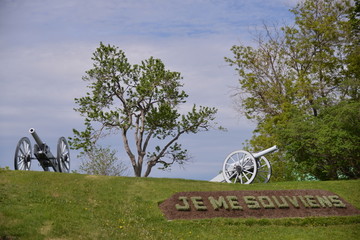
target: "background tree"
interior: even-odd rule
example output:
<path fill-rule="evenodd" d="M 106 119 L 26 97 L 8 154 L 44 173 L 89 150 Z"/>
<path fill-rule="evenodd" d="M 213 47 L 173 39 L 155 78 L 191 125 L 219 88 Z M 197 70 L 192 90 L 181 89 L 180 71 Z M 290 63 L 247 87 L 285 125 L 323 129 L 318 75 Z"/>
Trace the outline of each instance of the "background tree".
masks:
<path fill-rule="evenodd" d="M 348 55 L 346 61 L 347 65 L 347 69 L 345 69 L 346 77 L 347 75 L 346 82 L 347 90 L 352 99 L 360 100 L 360 96 L 359 92 L 360 86 L 360 55 L 360 0 L 356 0 L 355 5 L 351 8 L 349 16 L 350 16 L 350 21 L 349 19 L 351 32 L 349 36 L 350 40 L 348 40 L 354 44 L 349 45 L 347 51 Z"/>
<path fill-rule="evenodd" d="M 303 174 L 303 178 L 314 176 L 320 180 L 324 180 L 344 178 L 357 179 L 360 175 L 360 102 L 350 101 L 352 102 L 344 101 L 336 105 L 322 109 L 317 117 L 300 115 L 295 113 L 288 123 L 277 126 L 277 134 L 281 143 L 287 152 L 288 158 L 295 158 L 299 172 Z"/>
<path fill-rule="evenodd" d="M 97 146 L 92 146 L 90 150 L 86 152 L 82 152 L 79 156 L 82 161 L 79 167 L 80 172 L 87 174 L 96 175 L 119 176 L 126 176 L 128 173 L 128 168 L 123 162 L 119 161 L 118 157 L 116 156 L 117 152 L 114 150 L 112 150 L 108 147 L 102 147 L 95 145 Z"/>
<path fill-rule="evenodd" d="M 319 179 L 354 178 L 359 177 L 359 156 L 349 151 L 357 149 L 358 130 L 345 127 L 352 125 L 353 118 L 346 123 L 341 123 L 342 112 L 357 111 L 355 103 L 359 101 L 359 81 L 357 73 L 359 69 L 358 58 L 355 52 L 358 51 L 358 38 L 354 37 L 358 21 L 354 21 L 356 9 L 353 1 L 314 0 L 302 1 L 291 11 L 295 18 L 295 26 L 286 26 L 279 29 L 272 27 L 265 26 L 263 31 L 257 37 L 257 48 L 240 45 L 232 47 L 234 58 L 225 58 L 230 65 L 234 66 L 240 77 L 239 81 L 240 85 L 236 95 L 240 98 L 239 107 L 249 119 L 255 120 L 258 124 L 253 137 L 249 143 L 253 150 L 258 150 L 276 144 L 283 150 L 278 153 L 278 159 L 274 163 L 276 175 L 282 180 L 313 176 Z M 339 131 L 333 131 L 330 138 L 325 136 L 331 132 L 329 126 L 340 127 Z M 336 146 L 336 150 L 327 152 L 332 146 Z M 345 144 L 336 143 L 339 139 Z M 356 117 L 356 112 L 351 115 Z M 343 171 L 338 170 L 347 168 Z"/>
<path fill-rule="evenodd" d="M 110 133 L 120 132 L 124 148 L 131 162 L 135 176 L 140 177 L 142 173 L 143 163 L 147 161 L 146 170 L 143 176 L 147 177 L 154 166 L 159 164 L 162 169 L 168 168 L 175 163 L 181 164 L 187 161 L 189 157 L 187 152 L 178 141 L 181 135 L 209 130 L 214 124 L 215 115 L 217 111 L 215 108 L 193 106 L 191 111 L 185 114 L 180 114 L 179 105 L 186 102 L 187 94 L 181 90 L 182 85 L 180 81 L 182 78 L 179 72 L 173 72 L 165 69 L 165 66 L 161 60 L 151 57 L 137 65 L 131 65 L 122 50 L 116 47 L 100 43 L 100 47 L 94 52 L 92 60 L 94 61 L 93 68 L 86 72 L 83 80 L 88 81 L 90 90 L 84 97 L 74 99 L 79 106 L 75 110 L 85 117 L 85 131 L 74 130 L 74 137 L 70 139 L 70 143 L 74 149 L 83 149 L 85 153 L 90 151 L 94 142 Z"/>

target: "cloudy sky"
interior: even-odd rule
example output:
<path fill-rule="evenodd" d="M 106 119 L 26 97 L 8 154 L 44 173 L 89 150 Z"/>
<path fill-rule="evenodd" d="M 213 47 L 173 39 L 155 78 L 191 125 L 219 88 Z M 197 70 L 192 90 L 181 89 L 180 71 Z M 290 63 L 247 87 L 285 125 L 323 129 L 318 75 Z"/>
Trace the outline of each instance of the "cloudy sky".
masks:
<path fill-rule="evenodd" d="M 14 154 L 17 143 L 21 137 L 26 136 L 35 144 L 28 131 L 32 127 L 36 129 L 41 138 L 49 145 L 55 156 L 58 137 L 72 137 L 72 128 L 83 129 L 83 120 L 74 110 L 74 98 L 83 96 L 87 90 L 86 85 L 81 79 L 92 65 L 91 57 L 100 42 L 117 46 L 125 52 L 131 64 L 135 64 L 151 56 L 161 59 L 169 70 L 181 72 L 185 91 L 189 94 L 188 105 L 195 104 L 218 108 L 217 122 L 228 130 L 227 132 L 215 131 L 184 136 L 181 142 L 191 152 L 192 160 L 184 169 L 173 166 L 172 172 L 164 172 L 154 168 L 151 177 L 164 177 L 209 180 L 218 173 L 226 156 L 230 153 L 241 148 L 246 139 L 250 139 L 255 125 L 241 116 L 234 110 L 231 98 L 232 88 L 238 85 L 235 71 L 225 63 L 224 57 L 231 57 L 230 47 L 237 44 L 251 45 L 252 33 L 264 23 L 291 23 L 294 16 L 287 10 L 295 6 L 297 0 L 124 0 L 0 0 L 0 167 L 8 166 L 13 169 Z M 120 136 L 114 136 L 103 142 L 119 150 L 119 157 L 128 164 L 122 145 Z M 77 151 L 71 151 L 71 169 L 76 170 L 81 162 L 76 158 Z M 32 170 L 40 170 L 37 161 L 32 161 Z"/>

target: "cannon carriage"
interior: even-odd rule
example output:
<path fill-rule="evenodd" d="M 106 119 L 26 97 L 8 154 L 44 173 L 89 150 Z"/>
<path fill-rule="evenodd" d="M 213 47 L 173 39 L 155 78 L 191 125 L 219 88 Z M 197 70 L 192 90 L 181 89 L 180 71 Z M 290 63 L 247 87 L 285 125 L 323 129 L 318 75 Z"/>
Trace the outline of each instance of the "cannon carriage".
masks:
<path fill-rule="evenodd" d="M 271 153 L 278 150 L 277 145 L 267 149 L 256 153 L 252 153 L 242 150 L 238 150 L 231 153 L 225 158 L 223 165 L 222 172 L 209 181 L 215 182 L 219 182 L 238 183 L 242 184 L 261 183 L 266 183 L 270 180 L 272 172 L 270 163 L 264 155 Z"/>
<path fill-rule="evenodd" d="M 33 137 L 36 143 L 32 149 L 31 143 L 28 137 L 24 137 L 20 139 L 18 143 L 15 151 L 14 162 L 14 166 L 15 170 L 30 170 L 32 160 L 37 159 L 44 171 L 49 171 L 51 167 L 55 172 L 66 172 L 66 173 L 70 171 L 70 153 L 69 146 L 67 140 L 63 137 L 59 137 L 57 145 L 57 153 L 56 157 L 52 154 L 48 145 L 40 139 L 36 132 L 34 128 L 30 128 L 29 132 Z M 33 152 L 35 157 L 31 156 Z"/>

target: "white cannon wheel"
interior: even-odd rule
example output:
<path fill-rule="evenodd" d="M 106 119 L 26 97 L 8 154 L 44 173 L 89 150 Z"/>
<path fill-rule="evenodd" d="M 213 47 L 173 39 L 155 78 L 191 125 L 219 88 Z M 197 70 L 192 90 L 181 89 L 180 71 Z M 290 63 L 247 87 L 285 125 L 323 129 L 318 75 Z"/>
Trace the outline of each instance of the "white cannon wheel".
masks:
<path fill-rule="evenodd" d="M 231 183 L 251 184 L 256 176 L 257 172 L 257 166 L 255 158 L 249 152 L 241 150 L 237 150 L 239 151 L 235 151 L 228 155 L 224 162 L 223 167 L 223 176 L 226 182 Z"/>
<path fill-rule="evenodd" d="M 70 170 L 70 153 L 69 146 L 65 138 L 64 137 L 60 137 L 58 141 L 57 150 L 57 160 L 60 172 L 63 172 L 68 173 Z"/>
<path fill-rule="evenodd" d="M 257 166 L 258 166 L 257 170 L 257 174 L 253 182 L 254 183 L 265 183 L 269 182 L 272 172 L 271 165 L 269 161 L 263 156 L 259 158 L 261 159 L 257 159 Z"/>
<path fill-rule="evenodd" d="M 14 162 L 14 166 L 15 170 L 30 170 L 31 164 L 31 159 L 32 151 L 31 144 L 30 140 L 26 137 L 24 137 L 20 139 L 18 143 L 15 151 Z"/>

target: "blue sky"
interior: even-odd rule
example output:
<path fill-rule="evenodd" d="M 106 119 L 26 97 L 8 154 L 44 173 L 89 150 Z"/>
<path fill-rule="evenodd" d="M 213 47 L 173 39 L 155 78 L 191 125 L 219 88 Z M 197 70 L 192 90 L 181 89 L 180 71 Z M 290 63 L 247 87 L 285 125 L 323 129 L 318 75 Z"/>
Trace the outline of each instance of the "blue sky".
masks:
<path fill-rule="evenodd" d="M 218 173 L 226 156 L 233 151 L 241 148 L 246 139 L 250 139 L 255 125 L 237 113 L 230 97 L 233 87 L 237 86 L 237 77 L 235 71 L 225 63 L 224 57 L 231 57 L 230 47 L 237 44 L 251 45 L 252 33 L 261 27 L 263 23 L 290 23 L 294 20 L 288 9 L 294 7 L 298 0 L 139 0 L 135 1 L 125 0 L 0 0 L 0 167 L 8 166 L 13 169 L 13 161 L 16 144 L 21 137 L 26 136 L 34 143 L 28 131 L 33 126 L 42 139 L 47 142 L 55 155 L 57 140 L 60 136 L 72 137 L 72 128 L 83 129 L 83 120 L 74 110 L 74 98 L 83 96 L 87 92 L 86 85 L 81 79 L 92 65 L 91 57 L 100 42 L 117 46 L 125 52 L 131 63 L 135 64 L 151 56 L 161 59 L 169 70 L 181 72 L 183 77 L 184 89 L 189 95 L 188 102 L 182 108 L 186 110 L 194 104 L 218 108 L 217 122 L 229 130 L 225 132 L 213 130 L 208 132 L 184 136 L 180 142 L 191 152 L 192 160 L 184 169 L 174 166 L 171 172 L 164 172 L 154 168 L 151 177 L 164 177 L 209 180 Z M 122 146 L 120 136 L 112 136 L 103 143 L 119 150 L 119 156 L 125 163 L 129 163 Z M 71 151 L 71 170 L 77 169 L 80 163 L 76 156 L 77 151 Z M 33 160 L 32 169 L 39 170 L 37 162 Z"/>

